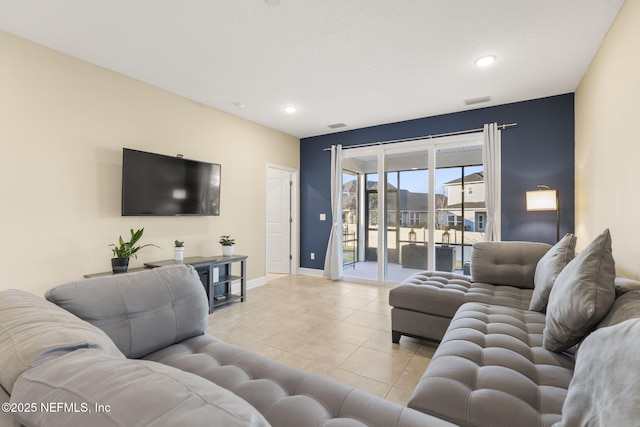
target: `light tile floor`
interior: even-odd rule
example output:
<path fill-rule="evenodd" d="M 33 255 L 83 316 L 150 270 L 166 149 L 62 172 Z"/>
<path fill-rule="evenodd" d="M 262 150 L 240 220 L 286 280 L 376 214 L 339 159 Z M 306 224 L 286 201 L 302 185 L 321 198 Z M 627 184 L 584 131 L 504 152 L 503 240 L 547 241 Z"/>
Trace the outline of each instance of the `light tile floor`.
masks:
<path fill-rule="evenodd" d="M 210 315 L 208 333 L 230 343 L 292 366 L 356 387 L 405 405 L 430 361 L 435 349 L 434 344 L 403 336 L 399 345 L 391 342 L 390 307 L 387 300 L 390 288 L 344 281 L 335 282 L 322 278 L 303 276 L 276 276 L 266 285 L 248 290 L 247 301 L 219 308 Z"/>

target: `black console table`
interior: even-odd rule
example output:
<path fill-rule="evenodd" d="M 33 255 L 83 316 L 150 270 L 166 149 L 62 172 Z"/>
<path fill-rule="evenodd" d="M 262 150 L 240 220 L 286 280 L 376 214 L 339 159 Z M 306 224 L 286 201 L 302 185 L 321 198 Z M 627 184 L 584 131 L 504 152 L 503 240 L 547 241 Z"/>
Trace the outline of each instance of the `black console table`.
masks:
<path fill-rule="evenodd" d="M 197 257 L 187 257 L 183 261 L 167 260 L 145 263 L 145 267 L 152 268 L 180 264 L 187 264 L 193 266 L 198 273 L 205 289 L 209 302 L 209 310 L 210 314 L 217 307 L 237 301 L 246 301 L 246 262 L 247 256 L 243 255 L 233 255 L 231 256 Z M 236 282 L 240 282 L 240 294 L 234 293 L 231 286 Z M 239 262 L 239 270 L 234 275 L 233 266 L 233 265 Z"/>

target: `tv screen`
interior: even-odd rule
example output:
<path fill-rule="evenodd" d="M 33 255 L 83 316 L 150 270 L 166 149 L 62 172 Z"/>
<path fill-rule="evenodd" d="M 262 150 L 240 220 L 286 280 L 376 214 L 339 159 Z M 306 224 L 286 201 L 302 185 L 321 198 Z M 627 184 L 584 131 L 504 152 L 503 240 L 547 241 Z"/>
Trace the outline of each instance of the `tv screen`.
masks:
<path fill-rule="evenodd" d="M 218 216 L 220 211 L 220 189 L 221 165 L 157 154 L 125 148 L 123 152 L 122 194 L 122 216 L 174 216 L 187 215 Z"/>

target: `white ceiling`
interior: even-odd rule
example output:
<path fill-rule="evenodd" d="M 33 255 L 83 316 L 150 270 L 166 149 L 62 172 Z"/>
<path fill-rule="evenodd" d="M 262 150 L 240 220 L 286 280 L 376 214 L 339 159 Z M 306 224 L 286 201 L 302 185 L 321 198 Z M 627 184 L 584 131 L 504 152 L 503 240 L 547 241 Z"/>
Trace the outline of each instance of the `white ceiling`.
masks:
<path fill-rule="evenodd" d="M 298 137 L 306 137 L 374 125 L 573 92 L 588 67 L 624 0 L 197 0 L 0 0 L 0 29 L 199 102 Z M 497 55 L 497 61 L 488 68 L 476 68 L 474 60 L 485 54 Z M 490 95 L 492 101 L 469 108 L 462 101 Z M 288 103 L 299 107 L 296 114 L 285 114 L 281 108 Z M 348 126 L 334 131 L 326 126 L 342 122 Z"/>

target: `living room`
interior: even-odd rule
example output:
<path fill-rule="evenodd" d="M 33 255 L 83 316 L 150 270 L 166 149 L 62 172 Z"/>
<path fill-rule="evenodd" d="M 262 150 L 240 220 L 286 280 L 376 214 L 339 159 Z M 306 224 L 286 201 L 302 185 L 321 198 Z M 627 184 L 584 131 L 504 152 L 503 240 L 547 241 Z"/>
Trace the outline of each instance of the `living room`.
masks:
<path fill-rule="evenodd" d="M 13 201 L 3 215 L 3 235 L 10 244 L 3 245 L 2 254 L 5 261 L 5 283 L 19 283 L 22 288 L 41 293 L 50 286 L 85 274 L 108 269 L 109 245 L 131 228 L 145 227 L 145 241 L 156 244 L 163 249 L 149 248 L 141 253 L 136 263 L 172 257 L 172 241 L 185 239 L 188 255 L 217 252 L 217 236 L 232 233 L 238 242 L 237 252 L 249 254 L 248 277 L 256 283 L 265 283 L 265 245 L 248 244 L 264 234 L 264 212 L 264 168 L 267 163 L 301 170 L 301 175 L 327 177 L 329 154 L 320 152 L 339 134 L 302 140 L 207 107 L 2 32 L 3 56 L 12 66 L 3 68 L 5 123 L 2 127 L 4 151 L 3 182 L 17 184 L 4 187 L 5 200 Z M 627 1 L 574 94 L 529 103 L 542 105 L 530 111 L 515 112 L 526 105 L 499 106 L 425 119 L 409 131 L 414 135 L 461 130 L 476 127 L 484 122 L 505 120 L 523 123 L 504 132 L 505 144 L 505 150 L 526 151 L 549 162 L 557 158 L 555 141 L 559 138 L 567 145 L 575 132 L 575 158 L 561 160 L 575 163 L 575 182 L 571 183 L 571 163 L 551 182 L 559 186 L 566 208 L 562 213 L 563 231 L 574 229 L 586 241 L 605 227 L 612 228 L 620 272 L 637 278 L 639 271 L 633 255 L 633 232 L 624 221 L 611 221 L 611 212 L 634 212 L 635 198 L 622 195 L 633 194 L 634 168 L 632 163 L 634 149 L 631 127 L 637 84 L 629 72 L 634 69 L 634 55 L 627 55 L 637 38 L 627 21 L 634 19 L 634 3 Z M 205 158 L 223 164 L 222 216 L 212 220 L 185 218 L 145 220 L 119 217 L 121 147 L 126 146 L 167 154 L 182 153 L 191 158 Z M 322 269 L 328 222 L 318 223 L 317 212 L 328 212 L 328 185 L 323 184 L 320 207 L 315 199 L 301 200 L 300 268 Z M 509 191 L 505 214 L 526 222 L 522 194 L 550 177 L 535 173 L 530 182 L 521 181 Z M 377 138 L 376 129 L 342 133 L 344 138 L 364 142 Z M 323 156 L 318 166 L 300 162 L 301 150 L 310 150 L 312 145 L 316 148 L 304 156 Z M 504 238 L 519 239 L 532 237 L 512 226 Z M 561 103 L 562 116 L 549 111 L 547 118 L 535 116 Z M 48 274 L 23 277 L 36 264 Z M 545 133 L 548 119 L 560 124 Z M 527 130 L 526 119 L 534 121 L 535 130 Z M 252 156 L 237 156 L 237 152 L 251 152 Z M 531 169 L 521 157 L 518 165 Z M 311 252 L 318 254 L 315 261 L 308 259 Z M 557 126 L 565 126 L 557 137 Z M 255 180 L 256 185 L 240 185 Z M 400 121 L 395 127 L 408 127 Z"/>
<path fill-rule="evenodd" d="M 4 61 L 12 66 L 2 68 L 4 122 L 1 130 L 4 149 L 2 176 L 4 185 L 4 199 L 11 202 L 3 214 L 3 234 L 8 243 L 1 248 L 5 264 L 5 285 L 41 293 L 53 284 L 109 269 L 109 245 L 131 228 L 145 227 L 144 242 L 158 244 L 143 251 L 134 265 L 172 257 L 172 243 L 177 239 L 186 241 L 186 253 L 192 255 L 216 253 L 218 235 L 231 234 L 237 239 L 237 252 L 249 255 L 248 275 L 254 286 L 266 282 L 265 244 L 255 244 L 255 236 L 265 236 L 265 164 L 278 165 L 300 171 L 300 179 L 311 186 L 301 185 L 299 267 L 321 271 L 330 221 L 318 223 L 317 213 L 329 213 L 328 183 L 318 184 L 328 177 L 329 154 L 320 150 L 339 140 L 346 144 L 376 140 L 380 131 L 389 139 L 474 128 L 486 122 L 518 122 L 520 126 L 504 131 L 505 164 L 515 165 L 502 180 L 514 184 L 506 188 L 502 215 L 513 220 L 504 234 L 506 239 L 532 239 L 537 233 L 522 229 L 528 218 L 523 207 L 524 192 L 543 182 L 558 185 L 563 199 L 562 232 L 575 230 L 585 243 L 605 227 L 611 227 L 620 273 L 633 277 L 640 275 L 634 255 L 634 230 L 629 228 L 628 221 L 612 220 L 612 212 L 634 212 L 636 200 L 633 195 L 635 149 L 632 126 L 637 83 L 631 73 L 637 63 L 632 51 L 638 39 L 633 28 L 635 2 L 625 3 L 575 92 L 549 98 L 485 108 L 353 131 L 301 139 L 205 106 L 6 33 L 1 33 Z M 119 216 L 121 148 L 125 147 L 208 160 L 223 164 L 222 215 L 213 219 L 195 218 L 127 218 Z M 557 166 L 553 171 L 535 171 L 532 158 Z M 525 182 L 512 172 L 525 169 L 532 180 Z M 36 266 L 47 274 L 23 275 Z M 569 154 L 575 133 L 575 157 Z M 309 163 L 308 158 L 322 158 L 317 164 Z M 557 172 L 558 161 L 567 167 Z M 313 262 L 308 256 L 311 252 L 317 254 Z"/>
<path fill-rule="evenodd" d="M 0 71 L 0 139 L 3 149 L 0 174 L 3 183 L 2 250 L 4 278 L 0 290 L 15 288 L 41 296 L 51 287 L 82 278 L 85 274 L 109 271 L 110 245 L 133 229 L 145 228 L 143 242 L 159 246 L 145 248 L 131 264 L 139 268 L 146 262 L 172 258 L 174 240 L 185 241 L 185 256 L 220 254 L 219 235 L 232 235 L 237 243 L 236 252 L 248 256 L 248 286 L 274 306 L 263 307 L 262 319 L 291 314 L 283 306 L 274 311 L 276 300 L 285 298 L 290 279 L 279 280 L 271 297 L 265 294 L 268 272 L 266 265 L 266 179 L 269 166 L 299 172 L 299 217 L 293 271 L 315 294 L 319 286 L 307 276 L 321 276 L 331 220 L 320 221 L 319 213 L 330 217 L 330 154 L 324 150 L 334 144 L 350 145 L 474 129 L 491 122 L 518 124 L 503 131 L 503 239 L 555 243 L 555 217 L 535 222 L 531 212 L 526 212 L 524 194 L 543 182 L 561 191 L 561 233 L 574 232 L 578 237 L 578 252 L 607 228 L 611 230 L 617 275 L 640 279 L 634 241 L 639 232 L 624 215 L 640 207 L 634 191 L 638 179 L 635 123 L 640 85 L 637 76 L 640 65 L 640 1 L 625 1 L 577 86 L 570 91 L 503 104 L 420 117 L 409 120 L 396 119 L 342 132 L 298 136 L 242 118 L 242 112 L 233 115 L 142 81 L 78 59 L 0 29 L 1 66 Z M 121 212 L 122 147 L 215 162 L 222 165 L 221 215 L 216 217 L 122 217 Z M 387 287 L 341 284 L 328 299 L 337 299 L 339 293 L 366 295 L 368 308 L 361 318 L 372 320 L 389 291 Z M 219 322 L 210 330 L 223 338 L 245 322 L 238 313 L 224 320 L 219 311 L 211 315 Z M 406 390 L 395 388 L 389 399 L 406 403 Z M 375 325 L 376 338 L 391 335 L 387 324 Z M 236 341 L 250 348 L 252 336 L 235 336 Z M 391 347 L 392 343 L 377 339 L 368 346 Z M 304 306 L 305 290 L 296 294 L 295 302 Z M 285 358 L 303 351 L 290 340 L 292 351 Z M 354 372 L 365 364 L 356 359 L 351 361 Z M 323 364 L 309 364 L 305 369 L 321 371 Z M 343 377 L 333 377 L 347 383 L 349 373 L 343 370 Z M 408 340 L 402 345 L 417 348 L 416 341 Z M 351 331 L 361 326 L 355 319 Z"/>

